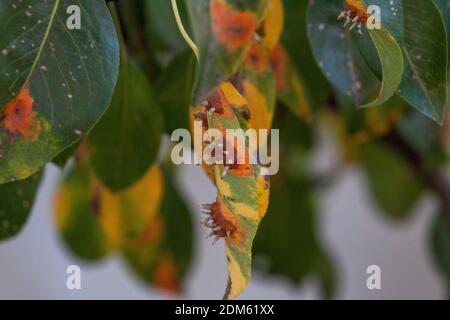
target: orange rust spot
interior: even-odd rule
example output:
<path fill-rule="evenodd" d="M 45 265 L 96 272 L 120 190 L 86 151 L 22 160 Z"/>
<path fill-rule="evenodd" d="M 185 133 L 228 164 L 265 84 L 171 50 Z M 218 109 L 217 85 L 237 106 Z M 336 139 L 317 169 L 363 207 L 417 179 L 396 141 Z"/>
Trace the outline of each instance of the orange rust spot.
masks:
<path fill-rule="evenodd" d="M 360 21 L 360 23 L 365 24 L 369 18 L 371 16 L 367 13 L 367 9 L 366 7 L 361 1 L 357 0 L 346 0 L 346 4 L 347 10 L 350 10 L 350 18 L 353 19 L 358 16 Z"/>
<path fill-rule="evenodd" d="M 254 43 L 250 48 L 247 53 L 246 55 L 245 62 L 246 67 L 259 74 L 263 72 L 267 69 L 269 60 L 265 50 L 260 44 Z"/>
<path fill-rule="evenodd" d="M 238 220 L 227 207 L 221 197 L 217 195 L 216 201 L 209 205 L 203 206 L 209 213 L 209 217 L 203 221 L 203 224 L 212 229 L 210 236 L 214 236 L 216 239 L 225 238 L 228 240 L 232 240 L 237 242 L 242 243 L 244 238 L 244 232 Z"/>
<path fill-rule="evenodd" d="M 238 139 L 231 137 L 226 134 L 226 128 L 216 119 L 214 123 L 214 127 L 220 131 L 224 140 L 224 146 L 227 146 L 224 149 L 223 159 L 226 159 L 230 156 L 224 153 L 227 151 L 229 151 L 231 146 L 233 147 L 233 158 L 231 163 L 226 163 L 225 165 L 227 168 L 227 173 L 231 175 L 242 176 L 249 176 L 253 175 L 253 167 L 250 163 L 250 157 L 246 148 L 242 145 Z M 238 163 L 243 162 L 245 163 Z"/>
<path fill-rule="evenodd" d="M 214 33 L 221 44 L 231 51 L 233 51 L 248 44 L 250 41 L 256 29 L 257 20 L 254 14 L 248 11 L 235 11 L 227 4 L 223 2 L 217 2 L 211 5 L 211 9 L 212 25 Z"/>
<path fill-rule="evenodd" d="M 35 114 L 32 110 L 34 101 L 31 96 L 28 88 L 24 87 L 16 98 L 7 103 L 2 115 L 3 119 L 0 124 L 7 129 L 12 134 L 19 134 L 28 140 L 36 140 L 38 137 L 41 130 L 40 122 L 34 118 Z"/>
<path fill-rule="evenodd" d="M 274 71 L 275 76 L 276 80 L 277 90 L 282 92 L 287 89 L 286 76 L 287 64 L 288 60 L 287 55 L 284 49 L 281 45 L 277 45 L 277 46 L 272 52 L 270 58 L 270 62 Z"/>
<path fill-rule="evenodd" d="M 144 245 L 148 243 L 157 243 L 163 238 L 165 231 L 164 225 L 160 218 L 156 218 L 150 222 L 146 228 L 143 233 L 138 239 L 137 241 L 139 245 Z"/>
<path fill-rule="evenodd" d="M 155 272 L 153 275 L 153 281 L 155 285 L 159 288 L 175 293 L 180 293 L 181 291 L 177 269 L 173 260 L 172 256 L 166 253 L 161 259 L 159 263 L 157 264 Z"/>

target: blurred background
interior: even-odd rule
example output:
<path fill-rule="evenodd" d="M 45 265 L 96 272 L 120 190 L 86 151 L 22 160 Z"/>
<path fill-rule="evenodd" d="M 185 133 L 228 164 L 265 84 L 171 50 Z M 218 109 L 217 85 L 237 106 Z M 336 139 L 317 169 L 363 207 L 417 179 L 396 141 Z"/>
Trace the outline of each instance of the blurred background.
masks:
<path fill-rule="evenodd" d="M 215 198 L 215 190 L 201 169 L 194 166 L 184 166 L 178 180 L 183 194 L 191 209 L 195 231 L 195 249 L 192 263 L 185 279 L 185 292 L 179 295 L 167 294 L 146 285 L 130 272 L 120 255 L 114 255 L 97 264 L 84 263 L 69 253 L 61 240 L 54 223 L 52 203 L 61 171 L 53 165 L 48 165 L 40 192 L 29 221 L 18 237 L 0 243 L 0 299 L 221 299 L 225 287 L 227 274 L 224 248 L 222 240 L 212 246 L 211 239 L 204 239 L 205 233 L 200 224 L 201 214 L 198 208 L 199 204 L 210 202 Z M 429 229 L 437 208 L 433 198 L 423 197 L 407 220 L 400 223 L 393 222 L 379 211 L 373 204 L 364 177 L 358 167 L 343 170 L 338 181 L 331 187 L 320 193 L 317 201 L 319 209 L 317 231 L 320 239 L 331 258 L 335 268 L 336 286 L 334 298 L 341 299 L 440 299 L 445 297 L 445 285 L 435 268 L 430 250 Z M 255 271 L 247 290 L 241 295 L 240 299 L 322 299 L 319 281 L 313 276 L 308 276 L 298 285 L 282 277 L 266 275 L 259 271 Z M 313 160 L 317 168 L 325 168 L 335 161 L 335 151 L 330 141 L 323 138 Z M 66 268 L 72 264 L 80 265 L 82 274 L 82 289 L 70 291 L 66 287 Z M 368 290 L 366 284 L 367 277 L 366 270 L 369 265 L 378 265 L 381 269 L 381 290 Z M 297 243 L 293 243 L 289 250 L 301 257 Z M 262 265 L 265 261 L 254 261 Z"/>

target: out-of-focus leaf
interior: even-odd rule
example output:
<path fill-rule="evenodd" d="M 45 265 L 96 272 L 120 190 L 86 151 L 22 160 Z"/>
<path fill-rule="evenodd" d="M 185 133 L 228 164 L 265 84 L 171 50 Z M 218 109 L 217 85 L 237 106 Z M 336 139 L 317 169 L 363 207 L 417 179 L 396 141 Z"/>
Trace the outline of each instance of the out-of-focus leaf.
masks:
<path fill-rule="evenodd" d="M 373 0 L 371 4 L 380 6 L 382 14 L 382 24 L 394 37 L 402 49 L 405 63 L 405 69 L 398 94 L 419 111 L 435 121 L 441 124 L 446 113 L 447 89 L 447 67 L 448 53 L 446 32 L 440 12 L 432 0 L 405 0 L 392 3 L 382 0 Z M 366 55 L 365 57 L 371 66 L 376 69 L 377 62 Z"/>
<path fill-rule="evenodd" d="M 330 93 L 329 85 L 316 63 L 313 56 L 307 33 L 307 15 L 308 1 L 288 0 L 284 0 L 285 12 L 285 28 L 283 35 L 282 42 L 294 67 L 304 81 L 304 89 L 310 99 L 312 109 L 315 110 L 325 102 Z"/>
<path fill-rule="evenodd" d="M 182 37 L 176 23 L 170 0 L 144 0 L 145 28 L 147 40 L 150 48 L 150 52 L 161 65 L 165 65 L 173 56 L 179 54 L 189 47 L 187 45 Z M 188 25 L 188 19 L 184 0 L 178 0 L 177 5 L 182 21 Z"/>
<path fill-rule="evenodd" d="M 284 25 L 284 13 L 285 15 L 283 0 L 268 0 L 267 6 L 265 12 L 262 23 L 258 30 L 258 33 L 263 35 L 262 40 L 262 45 L 269 51 L 273 50 L 277 45 L 279 41 L 283 31 Z"/>
<path fill-rule="evenodd" d="M 269 60 L 268 51 L 260 44 L 254 43 L 247 52 L 246 57 L 239 73 L 237 81 L 237 87 L 244 98 L 248 103 L 238 110 L 240 118 L 244 128 L 263 129 L 270 129 L 272 122 L 276 101 L 276 87 L 274 75 Z"/>
<path fill-rule="evenodd" d="M 165 128 L 167 133 L 171 133 L 175 130 L 181 128 L 189 128 L 189 109 L 192 99 L 196 68 L 195 63 L 195 55 L 189 50 L 178 55 L 163 72 L 156 85 L 155 90 L 164 115 Z"/>
<path fill-rule="evenodd" d="M 426 117 L 420 113 L 415 112 L 408 114 L 401 120 L 397 126 L 401 135 L 416 152 L 422 155 L 426 155 L 432 148 L 434 144 L 434 140 L 436 132 L 436 124 L 430 119 Z"/>
<path fill-rule="evenodd" d="M 311 271 L 317 247 L 315 235 L 315 224 L 314 219 L 315 211 L 311 196 L 311 187 L 302 182 L 297 182 L 285 177 L 276 176 L 272 181 L 270 202 L 267 216 L 262 222 L 254 244 L 254 256 L 262 255 L 267 261 L 267 272 L 286 276 L 293 281 L 298 282 L 302 281 L 307 274 Z"/>
<path fill-rule="evenodd" d="M 445 216 L 440 213 L 437 217 L 433 223 L 431 232 L 432 248 L 434 256 L 435 261 L 446 282 L 448 286 L 448 294 L 450 294 L 450 230 L 449 223 Z"/>
<path fill-rule="evenodd" d="M 107 237 L 98 219 L 101 212 L 101 202 L 100 195 L 102 187 L 89 168 L 84 164 L 79 164 L 66 175 L 58 188 L 55 196 L 54 215 L 55 221 L 65 243 L 76 256 L 82 259 L 90 261 L 97 261 L 105 257 L 114 247 L 111 242 Z"/>
<path fill-rule="evenodd" d="M 162 168 L 164 175 L 164 194 L 161 207 L 158 211 L 158 213 L 148 224 L 148 230 L 152 230 L 152 236 L 147 237 L 142 243 L 125 249 L 124 253 L 131 268 L 145 281 L 159 288 L 174 292 L 179 292 L 182 288 L 182 280 L 187 271 L 191 261 L 193 253 L 193 232 L 191 216 L 183 200 L 174 185 L 173 176 L 173 170 L 166 165 Z"/>
<path fill-rule="evenodd" d="M 271 53 L 270 59 L 275 75 L 277 92 L 279 100 L 293 111 L 297 115 L 302 119 L 308 123 L 311 119 L 311 108 L 310 98 L 306 91 L 305 82 L 301 79 L 299 74 L 292 63 L 287 53 L 283 47 L 279 44 Z"/>
<path fill-rule="evenodd" d="M 345 7 L 345 1 L 339 1 L 315 0 L 314 2 L 309 2 L 308 17 L 308 36 L 313 53 L 317 63 L 326 77 L 334 87 L 343 93 L 352 97 L 356 106 L 360 106 L 373 100 L 373 96 L 379 85 L 378 80 L 367 65 L 353 40 L 351 34 L 343 28 L 342 23 L 336 19 Z"/>
<path fill-rule="evenodd" d="M 6 184 L 0 185 L 0 241 L 14 236 L 19 233 L 25 224 L 31 211 L 41 178 L 41 174 L 39 173 L 29 178 L 22 181 L 12 182 Z"/>
<path fill-rule="evenodd" d="M 447 33 L 447 41 L 449 47 L 450 45 L 450 7 L 448 1 L 449 0 L 434 0 L 440 10 L 441 13 L 443 18 Z M 450 60 L 450 49 L 448 53 Z"/>
<path fill-rule="evenodd" d="M 3 155 L 0 159 L 0 183 L 27 178 L 39 170 L 42 166 L 78 140 L 80 136 L 90 131 L 109 105 L 117 78 L 119 63 L 119 52 L 117 38 L 111 17 L 104 1 L 79 0 L 83 22 L 79 31 L 68 30 L 66 24 L 67 16 L 67 8 L 73 4 L 71 0 L 23 1 L 5 0 L 0 2 L 0 30 L 9 30 L 0 34 L 0 126 L 0 148 Z"/>
<path fill-rule="evenodd" d="M 320 279 L 325 296 L 330 297 L 333 293 L 335 285 L 335 276 L 329 260 L 321 246 L 317 237 L 316 212 L 314 201 L 312 183 L 306 175 L 309 170 L 307 156 L 301 143 L 296 142 L 289 136 L 292 131 L 282 131 L 286 134 L 280 133 L 283 142 L 282 157 L 283 161 L 279 174 L 272 179 L 270 202 L 268 212 L 260 227 L 255 239 L 254 247 L 255 269 L 263 272 L 286 277 L 296 283 L 301 283 L 308 275 L 315 275 Z"/>
<path fill-rule="evenodd" d="M 196 89 L 194 95 L 194 106 L 202 102 L 208 98 L 216 87 L 236 72 L 244 57 L 245 53 L 252 41 L 260 21 L 263 16 L 267 4 L 267 0 L 250 0 L 246 1 L 238 0 L 199 0 L 197 1 L 186 1 L 186 3 L 194 36 L 194 41 L 198 45 L 200 52 L 200 61 Z"/>
<path fill-rule="evenodd" d="M 372 143 L 361 146 L 361 154 L 363 163 L 367 176 L 369 186 L 375 200 L 382 210 L 391 217 L 397 219 L 404 218 L 410 213 L 412 208 L 423 192 L 423 187 L 413 168 L 394 150 L 386 145 L 378 143 Z"/>
<path fill-rule="evenodd" d="M 90 155 L 90 160 L 96 174 L 105 186 L 114 192 L 126 189 L 141 178 L 156 159 L 163 128 L 163 120 L 160 108 L 152 89 L 144 73 L 134 64 L 123 61 L 119 79 L 111 106 L 89 137 Z"/>
<path fill-rule="evenodd" d="M 158 235 L 158 231 L 151 223 L 157 214 L 163 196 L 164 180 L 162 173 L 158 165 L 152 165 L 141 179 L 127 189 L 114 193 L 105 188 L 101 188 L 99 195 L 100 203 L 100 213 L 99 215 L 100 223 L 111 242 L 117 247 L 124 248 L 132 247 L 146 242 L 150 238 Z"/>

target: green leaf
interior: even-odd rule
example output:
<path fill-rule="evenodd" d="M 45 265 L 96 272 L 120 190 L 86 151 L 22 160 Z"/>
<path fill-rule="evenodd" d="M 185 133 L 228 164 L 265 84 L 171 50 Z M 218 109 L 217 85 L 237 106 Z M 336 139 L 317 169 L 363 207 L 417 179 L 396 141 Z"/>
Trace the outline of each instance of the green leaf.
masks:
<path fill-rule="evenodd" d="M 312 109 L 316 109 L 324 103 L 330 93 L 330 89 L 327 81 L 321 72 L 314 60 L 310 44 L 308 40 L 307 29 L 307 15 L 308 1 L 288 0 L 284 0 L 285 10 L 285 29 L 283 33 L 282 42 L 286 49 L 292 63 L 295 67 L 301 79 L 305 89 L 304 89 L 311 101 Z M 322 88 L 317 91 L 316 88 Z"/>
<path fill-rule="evenodd" d="M 162 110 L 164 115 L 165 129 L 166 133 L 171 133 L 175 130 L 181 128 L 189 129 L 189 109 L 192 99 L 196 68 L 195 57 L 191 50 L 183 52 L 174 58 L 167 68 L 162 73 L 155 86 L 155 91 Z"/>
<path fill-rule="evenodd" d="M 376 99 L 362 106 L 363 107 L 371 107 L 380 105 L 388 101 L 393 96 L 394 96 L 401 82 L 404 69 L 404 63 L 401 49 L 394 38 L 383 28 L 379 30 L 369 30 L 368 32 L 377 50 L 381 65 L 382 71 L 382 81 L 381 88 Z"/>
<path fill-rule="evenodd" d="M 88 138 L 90 149 L 90 160 L 96 174 L 106 187 L 115 192 L 125 189 L 130 186 L 143 176 L 151 165 L 156 160 L 163 128 L 161 111 L 150 84 L 145 75 L 135 64 L 124 61 L 122 65 L 119 79 L 111 105 L 109 109 Z"/>
<path fill-rule="evenodd" d="M 317 0 L 313 2 L 309 2 L 308 15 L 308 36 L 315 59 L 328 81 L 341 92 L 352 97 L 356 106 L 363 105 L 372 99 L 372 97 L 379 86 L 379 82 L 368 66 L 352 38 L 351 33 L 344 29 L 342 22 L 337 20 L 337 18 L 344 8 L 344 1 Z"/>
<path fill-rule="evenodd" d="M 450 294 L 450 231 L 449 222 L 446 218 L 443 213 L 439 213 L 433 223 L 431 232 L 432 248 L 434 257 L 436 264 L 443 276 L 448 286 L 448 290 Z"/>
<path fill-rule="evenodd" d="M 362 161 L 367 175 L 369 186 L 374 198 L 380 207 L 386 213 L 391 217 L 396 219 L 405 218 L 410 212 L 412 208 L 423 192 L 423 187 L 413 168 L 399 155 L 392 149 L 386 145 L 374 143 L 361 146 Z"/>
<path fill-rule="evenodd" d="M 21 231 L 26 222 L 31 211 L 41 178 L 41 174 L 39 173 L 25 180 L 15 182 L 11 182 L 0 186 L 0 241 L 14 236 Z"/>
<path fill-rule="evenodd" d="M 89 261 L 99 261 L 112 251 L 113 247 L 111 242 L 106 235 L 100 223 L 98 218 L 101 212 L 101 187 L 93 175 L 91 169 L 83 165 L 78 165 L 69 172 L 63 179 L 57 190 L 55 197 L 54 218 L 65 244 L 70 248 L 71 252 L 81 259 Z"/>
<path fill-rule="evenodd" d="M 193 106 L 207 99 L 212 92 L 214 88 L 227 79 L 236 72 L 244 57 L 244 55 L 254 36 L 267 4 L 267 0 L 228 0 L 224 1 L 212 0 L 205 0 L 191 1 L 187 0 L 186 4 L 193 32 L 194 40 L 200 51 L 200 61 Z"/>
<path fill-rule="evenodd" d="M 42 166 L 78 140 L 80 136 L 90 131 L 109 105 L 118 74 L 119 54 L 118 43 L 112 20 L 104 1 L 79 0 L 74 2 L 70 0 L 24 1 L 5 0 L 0 2 L 0 30 L 8 30 L 0 35 L 0 127 L 0 148 L 3 155 L 0 159 L 0 183 L 27 178 L 39 170 Z M 66 12 L 68 7 L 74 4 L 80 5 L 82 22 L 81 30 L 69 30 L 65 24 L 69 16 Z"/>
<path fill-rule="evenodd" d="M 144 0 L 145 7 L 146 25 L 145 27 L 148 39 L 154 54 L 159 54 L 161 60 L 166 59 L 168 50 L 172 54 L 179 54 L 187 48 L 187 45 L 183 39 L 178 29 L 171 5 L 170 0 Z M 177 0 L 178 6 L 183 21 L 187 21 L 187 15 L 183 0 Z"/>
<path fill-rule="evenodd" d="M 324 296 L 329 297 L 333 296 L 335 285 L 335 276 L 333 272 L 332 264 L 321 244 L 317 232 L 317 213 L 314 196 L 314 190 L 312 182 L 308 175 L 310 171 L 309 157 L 302 142 L 292 136 L 300 128 L 294 124 L 303 124 L 300 120 L 288 114 L 284 119 L 276 118 L 276 126 L 284 128 L 281 132 L 282 151 L 281 156 L 280 172 L 271 180 L 271 191 L 269 208 L 265 218 L 262 222 L 256 235 L 253 249 L 255 264 L 255 269 L 268 274 L 282 276 L 297 284 L 301 283 L 309 276 L 317 276 L 321 283 Z"/>
<path fill-rule="evenodd" d="M 173 169 L 167 165 L 162 168 L 164 175 L 164 194 L 161 206 L 156 216 L 150 221 L 148 230 L 153 230 L 154 237 L 150 236 L 142 242 L 135 246 L 128 246 L 124 251 L 127 261 L 133 271 L 144 281 L 154 285 L 159 288 L 179 292 L 182 288 L 182 281 L 190 265 L 193 254 L 193 229 L 192 220 L 187 207 L 174 184 L 174 173 Z"/>
<path fill-rule="evenodd" d="M 61 169 L 65 168 L 69 161 L 76 152 L 84 140 L 80 140 L 74 144 L 67 149 L 65 150 L 51 161 Z"/>
<path fill-rule="evenodd" d="M 409 0 L 397 1 L 392 4 L 381 0 L 375 0 L 370 3 L 380 6 L 382 14 L 382 24 L 394 37 L 402 49 L 405 63 L 405 69 L 399 91 L 399 95 L 415 108 L 438 123 L 442 123 L 446 113 L 447 87 L 447 68 L 448 52 L 447 37 L 442 17 L 433 0 Z M 368 62 L 373 68 L 377 63 L 366 56 Z"/>
<path fill-rule="evenodd" d="M 436 123 L 431 120 L 420 113 L 415 112 L 407 114 L 399 123 L 398 126 L 399 132 L 402 136 L 415 151 L 421 155 L 426 156 L 432 149 L 436 142 L 435 136 L 437 127 Z"/>
<path fill-rule="evenodd" d="M 311 95 L 310 88 L 301 76 L 285 49 L 281 45 L 273 51 L 270 57 L 276 80 L 276 88 L 278 99 L 285 105 L 290 108 L 291 111 L 306 122 L 310 121 L 312 117 L 312 104 L 313 106 Z M 314 98 L 317 99 L 315 103 L 320 99 L 318 98 Z"/>
<path fill-rule="evenodd" d="M 450 44 L 450 13 L 448 0 L 435 0 L 435 2 L 440 10 L 443 17 L 443 18 L 447 33 L 447 39 L 448 47 Z M 450 58 L 450 49 L 449 51 L 449 60 Z"/>
<path fill-rule="evenodd" d="M 270 129 L 271 127 L 276 105 L 276 83 L 274 73 L 271 66 L 267 50 L 262 44 L 254 43 L 248 51 L 244 62 L 241 66 L 235 80 L 236 86 L 243 97 L 247 102 L 247 109 L 241 110 L 239 117 L 242 118 L 241 124 L 243 128 L 264 129 Z"/>
<path fill-rule="evenodd" d="M 315 230 L 316 226 L 315 217 L 316 212 L 314 206 L 311 187 L 306 180 L 300 181 L 284 176 L 285 177 L 278 176 L 273 182 L 271 188 L 271 194 L 268 212 L 261 225 L 255 240 L 254 249 L 254 253 L 255 257 L 263 257 L 267 263 L 266 272 L 273 274 L 282 275 L 297 283 L 301 282 L 312 270 L 318 245 Z"/>

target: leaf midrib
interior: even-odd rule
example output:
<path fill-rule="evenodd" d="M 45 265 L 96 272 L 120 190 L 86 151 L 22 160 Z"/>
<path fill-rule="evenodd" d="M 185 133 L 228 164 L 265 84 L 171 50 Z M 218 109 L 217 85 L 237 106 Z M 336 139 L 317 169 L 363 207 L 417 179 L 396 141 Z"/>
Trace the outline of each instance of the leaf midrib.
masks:
<path fill-rule="evenodd" d="M 50 33 L 51 29 L 53 25 L 54 19 L 56 16 L 57 11 L 61 0 L 55 0 L 55 3 L 52 12 L 50 16 L 49 22 L 40 45 L 39 48 L 38 52 L 35 59 L 34 60 L 27 77 L 22 88 L 26 86 L 29 82 L 34 72 L 41 57 L 44 48 Z"/>

